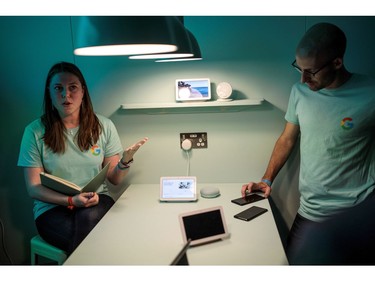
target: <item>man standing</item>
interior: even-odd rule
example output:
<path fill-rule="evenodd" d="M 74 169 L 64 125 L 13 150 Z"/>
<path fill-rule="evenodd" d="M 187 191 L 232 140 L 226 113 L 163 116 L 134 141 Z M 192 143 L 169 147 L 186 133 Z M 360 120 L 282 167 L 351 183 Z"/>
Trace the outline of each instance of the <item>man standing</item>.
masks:
<path fill-rule="evenodd" d="M 304 246 L 304 237 L 313 229 L 322 222 L 349 208 L 357 205 L 369 198 L 375 189 L 375 79 L 359 74 L 351 73 L 344 67 L 344 56 L 346 48 L 346 37 L 342 30 L 333 24 L 325 23 L 320 23 L 313 26 L 308 30 L 300 41 L 296 49 L 296 56 L 292 66 L 301 73 L 301 80 L 292 87 L 288 108 L 285 116 L 286 122 L 285 128 L 276 143 L 267 168 L 260 182 L 250 182 L 243 185 L 241 191 L 243 195 L 258 189 L 264 192 L 266 197 L 270 195 L 272 182 L 287 160 L 300 135 L 300 147 L 301 161 L 300 166 L 299 189 L 301 195 L 299 209 L 288 237 L 286 252 L 290 264 L 299 264 L 296 255 L 300 257 Z"/>

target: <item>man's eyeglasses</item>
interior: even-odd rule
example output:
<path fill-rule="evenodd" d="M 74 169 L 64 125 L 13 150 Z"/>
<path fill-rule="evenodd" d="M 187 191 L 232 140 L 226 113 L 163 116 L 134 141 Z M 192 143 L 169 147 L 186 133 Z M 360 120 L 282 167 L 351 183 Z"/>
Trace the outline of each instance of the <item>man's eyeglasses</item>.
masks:
<path fill-rule="evenodd" d="M 332 60 L 331 60 L 315 71 L 303 70 L 296 64 L 296 60 L 295 59 L 291 65 L 298 71 L 298 72 L 302 74 L 304 73 L 309 75 L 314 76 L 319 72 L 329 65 L 334 61 Z"/>

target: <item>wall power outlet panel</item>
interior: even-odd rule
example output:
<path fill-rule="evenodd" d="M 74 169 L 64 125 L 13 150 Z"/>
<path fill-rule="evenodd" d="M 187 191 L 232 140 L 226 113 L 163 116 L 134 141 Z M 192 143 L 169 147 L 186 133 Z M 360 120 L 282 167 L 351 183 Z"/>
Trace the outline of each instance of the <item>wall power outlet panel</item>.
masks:
<path fill-rule="evenodd" d="M 182 150 L 182 143 L 185 139 L 189 139 L 191 141 L 192 145 L 191 149 L 197 149 L 208 148 L 208 141 L 207 132 L 200 132 L 196 133 L 180 133 L 180 146 Z"/>

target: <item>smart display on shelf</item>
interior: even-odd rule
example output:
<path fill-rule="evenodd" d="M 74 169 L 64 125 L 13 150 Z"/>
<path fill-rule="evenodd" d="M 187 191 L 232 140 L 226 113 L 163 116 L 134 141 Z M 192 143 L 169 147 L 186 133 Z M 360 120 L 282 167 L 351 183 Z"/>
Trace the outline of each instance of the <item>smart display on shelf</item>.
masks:
<path fill-rule="evenodd" d="M 211 95 L 210 78 L 201 78 L 199 79 L 176 79 L 176 101 L 180 102 L 199 101 L 206 101 L 211 99 Z"/>

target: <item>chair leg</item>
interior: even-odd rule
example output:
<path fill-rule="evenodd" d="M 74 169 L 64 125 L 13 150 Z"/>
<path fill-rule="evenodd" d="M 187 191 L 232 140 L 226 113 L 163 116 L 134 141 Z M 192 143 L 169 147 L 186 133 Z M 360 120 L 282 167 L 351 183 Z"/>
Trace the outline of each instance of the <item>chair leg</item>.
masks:
<path fill-rule="evenodd" d="M 38 265 L 38 255 L 33 252 L 31 254 L 31 265 Z"/>

